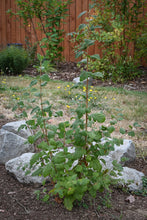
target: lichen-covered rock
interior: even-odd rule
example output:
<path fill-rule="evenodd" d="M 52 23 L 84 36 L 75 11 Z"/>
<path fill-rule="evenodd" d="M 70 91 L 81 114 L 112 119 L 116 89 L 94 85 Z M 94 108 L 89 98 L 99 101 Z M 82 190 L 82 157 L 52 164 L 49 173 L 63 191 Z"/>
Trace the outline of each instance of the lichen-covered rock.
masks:
<path fill-rule="evenodd" d="M 19 182 L 29 184 L 42 184 L 44 177 L 38 176 L 32 176 L 32 173 L 39 168 L 37 167 L 39 166 L 35 166 L 35 168 L 30 169 L 30 161 L 34 153 L 26 153 L 18 157 L 17 157 L 8 161 L 5 165 L 6 170 L 13 174 L 17 179 Z M 30 171 L 30 173 L 26 175 L 26 173 L 29 169 Z"/>
<path fill-rule="evenodd" d="M 0 164 L 4 164 L 9 160 L 19 156 L 27 152 L 34 152 L 34 146 L 28 143 L 26 143 L 27 139 L 31 134 L 30 130 L 28 129 L 23 129 L 19 131 L 18 130 L 18 129 L 21 124 L 25 124 L 25 121 L 21 121 L 17 122 L 12 122 L 5 125 L 0 130 Z"/>
<path fill-rule="evenodd" d="M 138 191 L 142 190 L 143 185 L 142 182 L 142 177 L 145 175 L 141 172 L 136 170 L 136 169 L 125 167 L 123 167 L 122 176 L 120 176 L 120 179 L 122 179 L 119 183 L 120 185 L 125 186 L 131 191 Z"/>
<path fill-rule="evenodd" d="M 18 130 L 21 125 L 25 125 L 26 124 L 25 120 L 20 120 L 22 121 L 11 122 L 6 124 L 2 126 L 2 130 L 3 129 L 18 135 L 26 139 L 30 136 L 32 135 L 30 129 L 28 128 L 26 129 L 24 128 L 19 131 Z"/>

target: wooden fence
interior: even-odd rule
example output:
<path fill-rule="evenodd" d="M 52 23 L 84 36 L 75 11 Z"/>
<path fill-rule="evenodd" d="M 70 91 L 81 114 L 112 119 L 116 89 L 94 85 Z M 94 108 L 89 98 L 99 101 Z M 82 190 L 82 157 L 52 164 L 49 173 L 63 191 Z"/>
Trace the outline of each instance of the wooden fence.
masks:
<path fill-rule="evenodd" d="M 0 49 L 4 48 L 9 43 L 20 43 L 24 45 L 25 47 L 25 37 L 29 37 L 30 42 L 34 43 L 35 41 L 35 36 L 33 32 L 33 28 L 30 26 L 24 28 L 23 26 L 23 22 L 22 20 L 18 21 L 14 15 L 11 19 L 11 16 L 5 12 L 9 9 L 13 9 L 11 10 L 16 11 L 16 7 L 15 0 L 0 0 Z M 69 7 L 69 17 L 67 17 L 65 21 L 66 23 L 62 25 L 65 32 L 66 33 L 74 32 L 81 22 L 83 22 L 83 18 L 78 18 L 78 15 L 83 11 L 87 10 L 89 5 L 89 0 L 73 0 L 73 2 Z M 63 55 L 64 56 L 66 61 L 75 61 L 74 57 L 75 57 L 74 53 L 72 49 L 72 44 L 69 39 L 69 37 L 65 33 L 65 38 L 63 43 L 61 44 L 64 48 Z M 37 34 L 41 40 L 42 34 L 41 32 L 37 30 Z M 38 52 L 40 52 L 40 50 L 38 47 Z"/>
<path fill-rule="evenodd" d="M 23 22 L 22 20 L 18 21 L 15 16 L 11 17 L 5 12 L 9 9 L 13 9 L 11 10 L 16 11 L 16 7 L 15 0 L 0 0 L 0 49 L 6 47 L 8 43 L 20 43 L 24 45 L 25 47 L 25 39 L 27 36 L 32 44 L 36 41 L 33 29 L 30 24 L 24 28 L 23 26 Z M 82 17 L 78 18 L 78 15 L 83 11 L 88 10 L 90 0 L 72 0 L 72 4 L 69 7 L 69 17 L 67 17 L 65 21 L 67 23 L 63 24 L 62 25 L 62 29 L 63 28 L 66 34 L 63 42 L 62 45 L 64 47 L 63 56 L 64 56 L 66 61 L 75 61 L 75 56 L 73 50 L 73 46 L 67 34 L 68 33 L 75 31 L 79 24 L 83 22 L 84 21 L 84 17 Z M 92 46 L 90 49 L 91 54 L 95 53 L 99 53 L 101 56 L 101 51 L 96 46 Z M 41 39 L 42 37 L 42 32 L 38 30 L 36 30 L 37 32 L 38 38 Z M 40 49 L 38 47 L 38 52 L 41 53 Z M 36 22 L 36 20 L 33 21 Z"/>

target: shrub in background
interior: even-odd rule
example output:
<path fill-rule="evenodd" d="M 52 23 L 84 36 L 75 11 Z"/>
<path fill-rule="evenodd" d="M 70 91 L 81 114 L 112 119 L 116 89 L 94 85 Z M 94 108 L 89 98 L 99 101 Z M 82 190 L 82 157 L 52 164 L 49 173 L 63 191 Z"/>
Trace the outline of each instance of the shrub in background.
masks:
<path fill-rule="evenodd" d="M 56 61 L 60 61 L 62 57 L 63 46 L 61 44 L 64 39 L 63 36 L 64 31 L 62 27 L 61 29 L 61 24 L 66 21 L 65 20 L 66 16 L 68 16 L 67 11 L 68 13 L 68 7 L 71 2 L 71 0 L 61 1 L 63 0 L 40 0 L 42 1 L 34 0 L 25 0 L 27 1 L 20 0 L 16 0 L 17 9 L 16 13 L 9 9 L 8 12 L 9 14 L 17 16 L 20 20 L 22 17 L 25 28 L 27 26 L 31 26 L 33 30 L 36 42 L 41 49 L 43 55 L 53 63 Z M 38 29 L 44 34 L 42 34 L 42 38 L 40 39 L 36 30 Z M 38 19 L 35 19 L 36 23 L 34 23 L 34 17 Z"/>
<path fill-rule="evenodd" d="M 88 69 L 93 72 L 99 72 L 103 73 L 104 78 L 110 78 L 114 81 L 118 81 L 123 82 L 134 78 L 140 74 L 138 68 L 141 64 L 142 59 L 147 55 L 145 48 L 146 44 L 146 34 L 145 16 L 143 11 L 145 6 L 145 0 L 138 0 L 131 2 L 131 4 L 129 0 L 105 0 L 101 1 L 93 0 L 93 4 L 90 5 L 90 11 L 84 11 L 80 16 L 86 14 L 86 18 L 85 23 L 80 25 L 77 31 L 71 34 L 75 43 L 75 50 L 79 52 L 79 45 L 83 45 L 84 50 L 84 45 L 87 38 L 96 42 L 100 51 L 102 52 L 97 60 L 91 59 L 89 64 Z M 82 52 L 82 56 L 84 57 Z"/>
<path fill-rule="evenodd" d="M 30 42 L 28 37 L 25 37 L 26 49 L 27 52 L 30 60 L 30 64 L 33 64 L 37 58 L 37 42 L 34 43 L 34 44 Z"/>
<path fill-rule="evenodd" d="M 29 58 L 27 52 L 22 48 L 18 48 L 14 46 L 11 46 L 6 48 L 0 52 L 0 70 L 6 74 L 10 75 L 14 75 L 21 74 L 23 70 L 27 67 L 29 62 Z"/>

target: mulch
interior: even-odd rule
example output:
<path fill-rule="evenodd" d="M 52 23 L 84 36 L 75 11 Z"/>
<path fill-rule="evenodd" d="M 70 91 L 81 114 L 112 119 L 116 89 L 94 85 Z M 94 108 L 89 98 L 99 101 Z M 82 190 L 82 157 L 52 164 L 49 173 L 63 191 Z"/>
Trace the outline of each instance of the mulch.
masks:
<path fill-rule="evenodd" d="M 142 67 L 141 65 L 140 69 L 140 71 L 141 69 L 143 74 L 139 77 L 133 80 L 129 80 L 123 83 L 117 83 L 112 81 L 111 79 L 104 81 L 96 79 L 94 79 L 92 85 L 95 86 L 101 86 L 105 87 L 110 86 L 116 87 L 123 88 L 127 90 L 132 90 L 143 91 L 147 92 L 147 67 Z M 74 78 L 79 77 L 80 75 L 80 70 L 75 62 L 63 62 L 58 65 L 57 71 L 53 72 L 50 73 L 50 79 L 57 80 L 70 81 L 72 82 Z M 27 74 L 33 76 L 39 75 L 36 69 L 34 67 L 30 66 L 23 72 L 23 74 Z"/>
<path fill-rule="evenodd" d="M 115 219 L 130 220 L 147 220 L 147 196 L 133 194 L 135 201 L 131 203 L 127 201 L 127 197 L 131 194 L 130 193 L 121 189 L 112 187 L 111 191 L 108 195 L 108 192 L 98 193 L 95 200 L 91 200 L 87 194 L 81 202 L 77 202 L 74 206 L 73 210 L 69 211 L 65 209 L 63 203 L 57 203 L 54 198 L 50 198 L 49 203 L 46 203 L 41 200 L 37 200 L 36 195 L 33 193 L 37 190 L 43 189 L 43 186 L 39 187 L 32 185 L 27 185 L 19 183 L 11 174 L 6 171 L 4 165 L 0 165 L 0 219 L 5 220 L 72 220 L 111 220 Z M 72 67 L 65 65 L 66 66 L 65 70 L 59 73 L 52 73 L 52 79 L 60 79 L 70 81 L 75 77 L 79 76 L 79 73 L 76 68 L 74 64 L 71 64 Z M 128 167 L 134 168 L 142 172 L 147 176 L 147 157 L 137 157 L 135 161 L 127 164 Z M 143 91 L 147 91 L 147 76 L 145 73 L 141 78 L 125 84 L 136 90 Z M 29 70 L 29 74 L 35 76 L 35 69 L 31 68 L 25 71 L 25 75 Z M 5 124 L 11 120 L 5 119 L 0 119 L 0 127 Z M 108 86 L 112 85 L 112 82 L 106 82 L 104 86 Z M 123 87 L 122 85 L 114 85 L 116 86 Z M 48 189 L 53 186 L 48 185 Z M 101 83 L 105 83 L 103 82 L 97 82 L 97 84 Z M 110 199 L 110 203 L 108 202 L 108 198 Z M 72 72 L 73 68 L 75 70 Z"/>

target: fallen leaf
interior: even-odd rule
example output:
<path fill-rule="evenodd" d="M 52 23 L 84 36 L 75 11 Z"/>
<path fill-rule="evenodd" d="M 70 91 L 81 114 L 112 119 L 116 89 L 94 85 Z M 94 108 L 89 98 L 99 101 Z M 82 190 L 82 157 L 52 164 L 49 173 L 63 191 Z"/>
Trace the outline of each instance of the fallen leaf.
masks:
<path fill-rule="evenodd" d="M 62 199 L 58 198 L 60 197 L 55 197 L 55 201 L 59 204 L 61 204 L 63 202 Z"/>
<path fill-rule="evenodd" d="M 131 195 L 124 200 L 130 203 L 136 202 L 135 201 L 135 197 Z"/>

